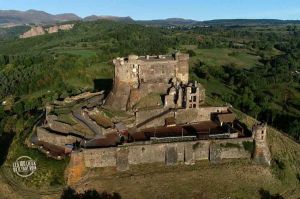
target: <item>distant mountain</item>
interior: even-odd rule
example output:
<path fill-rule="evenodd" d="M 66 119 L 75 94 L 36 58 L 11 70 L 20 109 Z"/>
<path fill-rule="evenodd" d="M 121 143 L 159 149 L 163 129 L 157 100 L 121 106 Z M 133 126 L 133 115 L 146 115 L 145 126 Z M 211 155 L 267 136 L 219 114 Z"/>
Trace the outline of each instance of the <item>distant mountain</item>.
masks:
<path fill-rule="evenodd" d="M 54 15 L 47 13 L 43 11 L 33 10 L 24 11 L 8 10 L 0 10 L 0 24 L 14 24 L 18 25 L 27 24 L 33 23 L 31 24 L 52 24 L 50 23 L 69 21 L 80 20 L 81 18 L 74 14 L 69 13 L 63 14 Z"/>
<path fill-rule="evenodd" d="M 86 21 L 105 20 L 109 20 L 121 22 L 141 24 L 151 26 L 212 26 L 243 26 L 266 25 L 272 25 L 295 24 L 300 24 L 300 20 L 288 20 L 266 19 L 223 19 L 204 21 L 198 21 L 189 19 L 177 18 L 160 19 L 152 20 L 134 20 L 130 17 L 106 16 L 101 16 L 93 15 L 83 18 L 71 13 L 67 13 L 54 15 L 43 11 L 33 10 L 22 11 L 12 10 L 0 10 L 0 27 L 11 27 L 16 25 L 33 24 L 40 25 L 49 24 L 53 24 L 57 22 L 74 21 L 81 20 Z"/>
<path fill-rule="evenodd" d="M 125 17 L 109 16 L 102 16 L 93 15 L 86 17 L 82 20 L 87 21 L 103 20 L 109 20 L 123 22 L 134 22 L 134 20 L 130 17 L 129 16 Z"/>

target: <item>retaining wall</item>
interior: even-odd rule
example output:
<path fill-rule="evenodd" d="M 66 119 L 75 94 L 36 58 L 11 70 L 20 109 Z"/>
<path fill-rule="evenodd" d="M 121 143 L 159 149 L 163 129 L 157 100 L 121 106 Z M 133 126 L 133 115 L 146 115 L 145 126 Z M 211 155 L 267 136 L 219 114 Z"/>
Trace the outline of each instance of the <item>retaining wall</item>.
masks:
<path fill-rule="evenodd" d="M 216 163 L 225 159 L 231 159 L 242 158 L 251 159 L 251 152 L 244 149 L 243 142 L 248 141 L 253 142 L 252 138 L 247 138 L 241 139 L 233 139 L 210 141 L 212 140 L 169 143 L 132 145 L 132 144 L 125 145 L 118 147 L 95 149 L 87 149 L 83 151 L 84 160 L 86 167 L 94 168 L 99 167 L 116 167 L 119 171 L 128 170 L 131 165 L 156 163 L 164 163 L 167 165 L 172 165 L 180 163 L 191 164 L 201 160 L 208 160 Z M 231 143 L 231 145 L 226 145 L 226 143 Z"/>
<path fill-rule="evenodd" d="M 82 140 L 74 136 L 68 135 L 60 135 L 53 133 L 52 133 L 41 127 L 37 127 L 36 129 L 37 135 L 39 141 L 43 141 L 48 143 L 60 146 L 64 146 L 67 144 L 72 144 L 76 142 L 76 140 Z"/>

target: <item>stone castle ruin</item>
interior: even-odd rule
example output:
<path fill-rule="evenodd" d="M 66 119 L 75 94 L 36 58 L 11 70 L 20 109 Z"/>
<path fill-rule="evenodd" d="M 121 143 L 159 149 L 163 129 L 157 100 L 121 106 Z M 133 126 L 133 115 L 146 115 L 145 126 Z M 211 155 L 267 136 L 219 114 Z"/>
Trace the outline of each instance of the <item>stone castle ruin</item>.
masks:
<path fill-rule="evenodd" d="M 178 52 L 172 55 L 146 56 L 131 55 L 126 58 L 120 58 L 114 59 L 115 68 L 114 87 L 105 99 L 104 92 L 92 93 L 84 93 L 80 95 L 67 98 L 62 101 L 56 101 L 51 104 L 47 105 L 44 119 L 36 126 L 36 130 L 31 139 L 32 146 L 37 147 L 42 151 L 55 158 L 61 158 L 69 154 L 73 156 L 80 156 L 86 167 L 101 167 L 112 166 L 122 170 L 128 169 L 131 164 L 152 163 L 164 163 L 168 165 L 183 162 L 187 164 L 191 164 L 199 160 L 208 160 L 212 162 L 219 162 L 224 159 L 241 158 L 249 158 L 253 157 L 256 162 L 270 164 L 270 154 L 266 141 L 266 124 L 258 124 L 253 127 L 252 132 L 245 127 L 236 117 L 229 106 L 207 106 L 205 102 L 205 89 L 199 82 L 189 82 L 189 56 Z M 254 150 L 250 149 L 246 145 L 254 146 Z"/>
<path fill-rule="evenodd" d="M 165 94 L 164 101 L 165 105 L 171 107 L 177 105 L 180 107 L 189 105 L 191 97 L 194 101 L 194 96 L 197 97 L 198 102 L 196 104 L 204 101 L 204 88 L 198 85 L 197 83 L 193 85 L 189 84 L 189 66 L 188 62 L 189 58 L 188 54 L 176 53 L 172 55 L 146 56 L 141 56 L 131 55 L 127 58 L 118 58 L 113 61 L 115 66 L 114 87 L 106 103 L 106 104 L 115 109 L 128 110 L 134 106 L 140 99 L 151 93 Z M 198 99 L 200 95 L 201 99 Z"/>
<path fill-rule="evenodd" d="M 271 156 L 267 143 L 267 124 L 263 123 L 260 124 L 257 124 L 253 126 L 252 133 L 253 131 L 253 136 L 255 143 L 254 155 L 254 160 L 259 163 L 271 165 Z"/>

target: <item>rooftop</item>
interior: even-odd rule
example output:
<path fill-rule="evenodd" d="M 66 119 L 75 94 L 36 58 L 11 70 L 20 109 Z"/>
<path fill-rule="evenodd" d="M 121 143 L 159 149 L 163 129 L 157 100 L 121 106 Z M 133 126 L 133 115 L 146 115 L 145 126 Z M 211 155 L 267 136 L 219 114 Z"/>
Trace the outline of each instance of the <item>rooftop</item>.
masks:
<path fill-rule="evenodd" d="M 217 115 L 217 120 L 218 118 L 219 122 L 224 123 L 232 123 L 236 118 L 235 114 L 233 113 L 221 113 Z"/>
<path fill-rule="evenodd" d="M 146 61 L 144 62 L 150 61 L 148 62 L 153 61 L 173 61 L 175 60 L 173 56 L 171 55 L 162 55 L 154 56 L 150 56 L 146 55 L 148 56 L 139 56 L 137 60 Z"/>

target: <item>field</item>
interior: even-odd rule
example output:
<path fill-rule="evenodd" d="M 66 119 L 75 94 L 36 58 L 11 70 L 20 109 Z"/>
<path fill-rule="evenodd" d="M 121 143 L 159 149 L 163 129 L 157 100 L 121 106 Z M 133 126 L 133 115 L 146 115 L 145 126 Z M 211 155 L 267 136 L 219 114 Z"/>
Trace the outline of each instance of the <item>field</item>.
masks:
<path fill-rule="evenodd" d="M 196 51 L 197 55 L 200 59 L 202 61 L 203 61 L 209 65 L 216 66 L 233 65 L 239 68 L 250 68 L 255 66 L 259 66 L 261 65 L 259 61 L 260 57 L 248 50 L 244 49 L 240 49 L 220 48 L 215 48 L 213 49 L 200 49 Z"/>
<path fill-rule="evenodd" d="M 160 165 L 146 165 L 133 168 L 131 172 L 119 174 L 112 171 L 98 170 L 92 171 L 94 172 L 89 174 L 95 176 L 90 178 L 85 183 L 85 188 L 94 189 L 100 191 L 109 190 L 112 192 L 118 192 L 124 198 L 200 198 L 259 198 L 259 190 L 264 189 L 272 192 L 270 193 L 284 192 L 283 186 L 279 180 L 273 177 L 269 169 L 265 167 L 250 164 L 249 162 L 242 162 L 226 163 L 219 165 L 211 165 L 206 162 L 201 162 L 191 166 L 183 165 L 171 167 L 167 167 Z"/>

